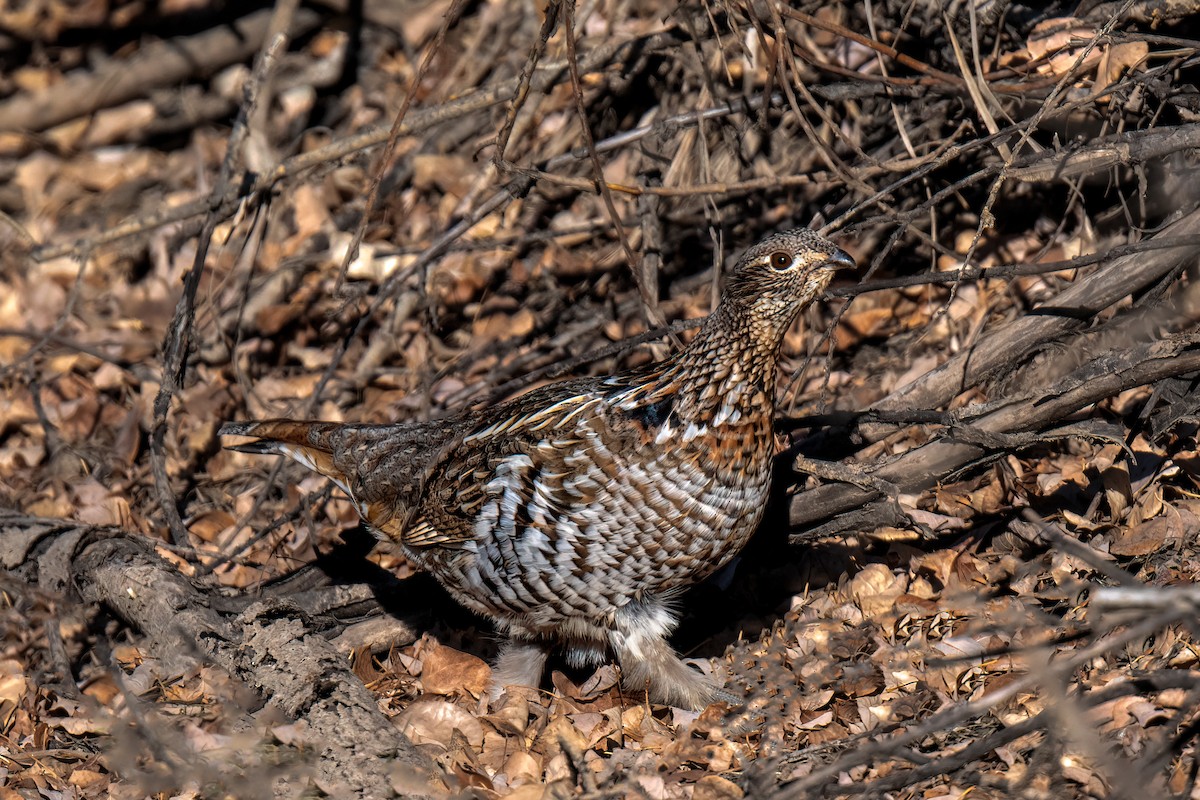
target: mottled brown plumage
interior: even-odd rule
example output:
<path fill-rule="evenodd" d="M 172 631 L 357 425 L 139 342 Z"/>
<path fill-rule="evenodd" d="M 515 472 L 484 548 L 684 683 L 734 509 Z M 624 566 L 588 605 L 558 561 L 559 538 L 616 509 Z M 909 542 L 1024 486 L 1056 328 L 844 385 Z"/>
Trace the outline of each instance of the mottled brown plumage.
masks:
<path fill-rule="evenodd" d="M 836 269 L 855 264 L 848 255 L 808 229 L 771 235 L 745 253 L 727 282 L 723 300 L 687 347 L 659 364 L 607 377 L 574 379 L 548 385 L 491 408 L 465 411 L 441 420 L 390 425 L 362 425 L 280 420 L 227 424 L 220 433 L 256 437 L 236 450 L 287 455 L 334 480 L 352 498 L 365 521 L 435 576 L 464 605 L 494 621 L 509 637 L 496 666 L 495 685 L 538 684 L 549 647 L 562 643 L 573 663 L 593 663 L 615 652 L 626 686 L 666 703 L 701 709 L 720 690 L 677 658 L 665 640 L 678 622 L 671 605 L 680 592 L 726 564 L 743 546 L 759 522 L 767 500 L 773 451 L 772 416 L 778 353 L 784 334 L 798 313 L 822 291 Z"/>

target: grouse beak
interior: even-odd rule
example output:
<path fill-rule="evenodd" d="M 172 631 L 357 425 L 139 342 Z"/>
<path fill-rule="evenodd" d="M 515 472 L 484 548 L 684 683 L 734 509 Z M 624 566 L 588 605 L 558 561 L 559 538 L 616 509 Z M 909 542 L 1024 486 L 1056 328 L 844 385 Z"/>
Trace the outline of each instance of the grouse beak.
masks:
<path fill-rule="evenodd" d="M 831 270 L 857 269 L 858 265 L 854 258 L 842 249 L 836 248 L 833 254 L 829 256 L 826 262 L 826 266 Z"/>

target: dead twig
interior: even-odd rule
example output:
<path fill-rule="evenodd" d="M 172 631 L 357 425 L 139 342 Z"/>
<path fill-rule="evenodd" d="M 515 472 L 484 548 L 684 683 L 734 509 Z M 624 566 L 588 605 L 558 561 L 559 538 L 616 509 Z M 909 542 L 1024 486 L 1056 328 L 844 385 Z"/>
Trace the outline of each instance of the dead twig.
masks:
<path fill-rule="evenodd" d="M 403 123 L 425 76 L 444 42 L 447 31 L 457 23 L 465 5 L 465 0 L 454 0 L 444 17 L 443 21 L 411 81 L 384 143 L 383 150 L 378 157 L 366 198 L 363 211 L 342 261 L 334 287 L 335 294 L 340 291 L 350 265 L 358 255 L 360 245 L 376 205 L 381 184 L 391 164 L 396 145 L 404 128 Z"/>
<path fill-rule="evenodd" d="M 226 66 L 244 61 L 259 51 L 267 42 L 273 12 L 269 8 L 251 13 L 229 25 L 221 25 L 193 36 L 183 36 L 142 47 L 129 59 L 114 59 L 89 70 L 81 70 L 42 91 L 19 94 L 0 103 L 0 131 L 41 131 L 67 121 L 144 96 L 153 88 L 175 85 L 197 76 L 209 76 Z M 294 36 L 310 31 L 320 25 L 320 15 L 310 10 L 297 10 L 286 32 Z"/>
<path fill-rule="evenodd" d="M 243 104 L 231 135 L 225 158 L 217 180 L 210 195 L 210 211 L 197 245 L 195 259 L 184 280 L 184 288 L 163 344 L 163 379 L 153 407 L 154 421 L 150 438 L 150 455 L 156 493 L 173 541 L 178 546 L 190 546 L 187 530 L 180 515 L 167 471 L 164 444 L 167 428 L 167 419 L 172 399 L 183 384 L 195 313 L 195 296 L 205 267 L 209 243 L 219 221 L 216 210 L 227 191 L 247 130 L 246 122 L 252 110 L 260 100 L 258 90 L 267 79 L 287 42 L 287 37 L 280 33 L 261 54 L 253 76 L 246 84 Z"/>

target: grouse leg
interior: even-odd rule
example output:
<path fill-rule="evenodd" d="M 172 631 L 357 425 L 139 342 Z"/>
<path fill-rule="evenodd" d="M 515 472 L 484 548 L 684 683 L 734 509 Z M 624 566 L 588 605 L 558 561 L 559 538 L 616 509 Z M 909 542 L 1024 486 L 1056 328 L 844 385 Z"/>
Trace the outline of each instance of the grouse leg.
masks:
<path fill-rule="evenodd" d="M 538 687 L 546 664 L 548 653 L 548 645 L 538 641 L 511 638 L 502 645 L 493 669 L 490 695 L 493 700 L 497 699 L 506 687 L 513 686 Z"/>
<path fill-rule="evenodd" d="M 684 663 L 671 647 L 666 638 L 678 622 L 667 607 L 659 602 L 651 601 L 625 606 L 608 636 L 621 668 L 623 686 L 629 692 L 647 692 L 652 701 L 700 711 L 716 699 L 738 706 L 744 700 L 723 689 L 703 674 Z"/>
<path fill-rule="evenodd" d="M 718 687 L 700 672 L 690 667 L 681 660 L 662 636 L 614 633 L 611 641 L 621 668 L 623 688 L 634 693 L 648 692 L 651 701 L 700 711 L 720 695 L 724 698 Z"/>

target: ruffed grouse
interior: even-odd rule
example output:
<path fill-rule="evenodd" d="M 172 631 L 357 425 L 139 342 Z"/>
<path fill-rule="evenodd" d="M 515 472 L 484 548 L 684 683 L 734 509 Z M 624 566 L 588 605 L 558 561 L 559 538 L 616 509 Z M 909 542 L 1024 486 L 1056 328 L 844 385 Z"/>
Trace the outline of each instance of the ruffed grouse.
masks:
<path fill-rule="evenodd" d="M 718 570 L 742 548 L 762 517 L 768 494 L 773 453 L 772 417 L 778 354 L 786 330 L 800 311 L 823 291 L 836 269 L 855 266 L 852 257 L 811 231 L 800 229 L 769 236 L 744 254 L 727 281 L 723 300 L 686 347 L 662 362 L 616 375 L 568 380 L 547 385 L 490 408 L 464 411 L 437 421 L 377 425 L 279 420 L 226 424 L 221 434 L 256 437 L 257 441 L 232 446 L 243 452 L 286 455 L 328 477 L 350 496 L 364 520 L 440 581 L 462 604 L 490 619 L 508 636 L 494 671 L 494 687 L 538 684 L 549 648 L 562 643 L 572 664 L 596 663 L 615 652 L 626 687 L 664 703 L 700 709 L 721 690 L 679 659 L 666 641 L 678 621 L 673 605 L 682 590 Z"/>

